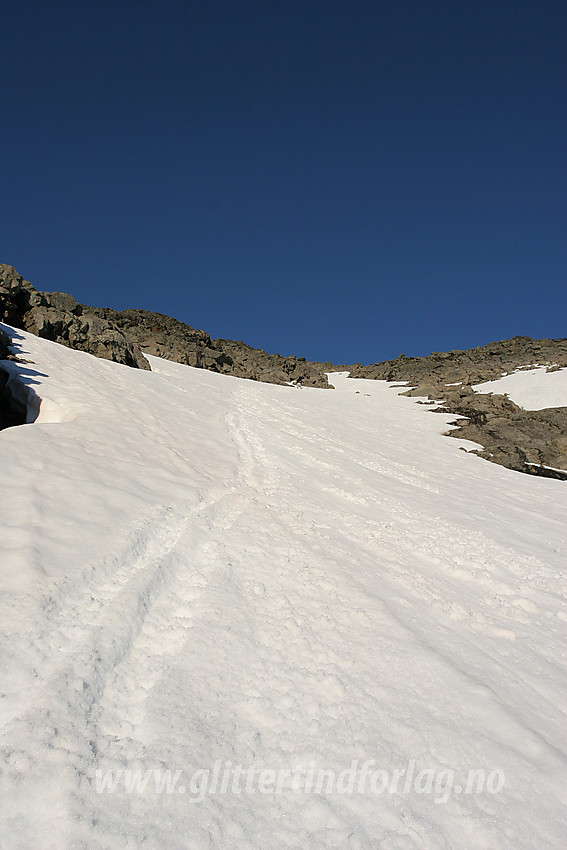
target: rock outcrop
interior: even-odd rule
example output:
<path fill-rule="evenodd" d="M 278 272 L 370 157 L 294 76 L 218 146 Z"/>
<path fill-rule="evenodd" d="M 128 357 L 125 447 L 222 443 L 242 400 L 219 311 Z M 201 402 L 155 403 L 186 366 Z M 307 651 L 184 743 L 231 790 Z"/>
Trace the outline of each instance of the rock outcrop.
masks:
<path fill-rule="evenodd" d="M 329 387 L 325 372 L 348 369 L 353 377 L 370 378 L 409 383 L 407 395 L 427 397 L 434 410 L 460 415 L 450 435 L 471 440 L 482 446 L 476 454 L 509 468 L 532 474 L 567 479 L 567 435 L 567 407 L 527 412 L 502 395 L 479 395 L 472 390 L 473 385 L 498 378 L 522 366 L 547 365 L 551 368 L 567 365 L 567 340 L 536 340 L 526 337 L 517 337 L 470 350 L 433 353 L 427 357 L 407 357 L 402 354 L 397 359 L 367 366 L 334 366 L 330 363 L 311 362 L 302 357 L 273 355 L 238 341 L 211 338 L 209 334 L 164 315 L 137 309 L 118 311 L 107 308 L 92 308 L 78 303 L 70 294 L 39 292 L 10 265 L 0 265 L 0 320 L 44 338 L 135 368 L 150 369 L 145 353 L 184 364 L 238 377 L 279 384 L 298 382 L 311 387 Z M 0 391 L 3 395 L 3 422 L 11 424 L 21 420 L 21 413 L 10 399 L 0 367 Z M 0 340 L 0 360 L 6 355 L 5 341 Z"/>
<path fill-rule="evenodd" d="M 498 378 L 521 367 L 547 365 L 550 369 L 567 365 L 567 339 L 553 340 L 536 340 L 526 337 L 515 338 L 464 351 L 433 353 L 427 357 L 407 357 L 402 354 L 397 359 L 367 366 L 356 365 L 351 371 L 351 377 L 371 378 L 408 383 L 411 387 L 405 395 L 427 397 L 439 412 L 449 412 L 467 418 L 455 420 L 459 430 L 452 430 L 448 435 L 473 441 L 484 446 L 475 453 L 491 461 L 522 472 L 567 480 L 567 459 L 567 408 L 553 408 L 536 411 L 525 411 L 503 395 L 486 395 L 473 392 L 472 386 Z"/>
<path fill-rule="evenodd" d="M 17 399 L 12 395 L 9 385 L 9 380 L 10 376 L 6 370 L 2 369 L 0 364 L 0 430 L 9 427 L 26 423 L 27 414 L 26 407 Z M 8 337 L 4 332 L 0 330 L 0 361 L 11 360 L 16 360 L 16 358 L 10 350 L 10 341 Z"/>
<path fill-rule="evenodd" d="M 97 317 L 110 323 L 138 345 L 143 352 L 180 363 L 221 373 L 270 383 L 283 384 L 299 380 L 306 386 L 328 388 L 325 370 L 331 368 L 330 364 L 314 363 L 300 357 L 283 357 L 278 354 L 271 355 L 260 349 L 255 349 L 242 342 L 223 339 L 211 339 L 208 333 L 193 328 L 166 315 L 135 309 L 120 311 L 86 308 Z"/>
<path fill-rule="evenodd" d="M 459 382 L 469 386 L 499 378 L 504 373 L 508 373 L 523 366 L 556 364 L 560 366 L 567 366 L 567 339 L 551 340 L 546 339 L 536 340 L 529 337 L 518 337 L 467 350 L 455 350 L 448 352 L 434 352 L 426 357 L 408 357 L 401 353 L 396 359 L 365 366 L 357 364 L 351 369 L 351 377 L 373 378 L 391 381 L 405 381 L 425 386 L 429 383 L 432 388 L 445 387 L 449 384 Z"/>
<path fill-rule="evenodd" d="M 150 369 L 144 353 L 151 354 L 184 364 L 245 378 L 279 384 L 300 381 L 306 386 L 328 388 L 325 372 L 331 365 L 310 362 L 301 357 L 273 355 L 237 341 L 211 338 L 208 333 L 193 328 L 168 316 L 139 309 L 116 311 L 109 308 L 94 308 L 80 304 L 68 293 L 38 291 L 11 266 L 0 264 L 0 320 L 45 338 L 91 354 L 136 368 Z"/>
<path fill-rule="evenodd" d="M 138 345 L 127 338 L 121 331 L 80 304 L 69 294 L 56 292 L 50 293 L 38 291 L 11 266 L 0 263 L 0 320 L 41 337 L 94 355 L 126 365 L 144 369 L 150 368 Z"/>

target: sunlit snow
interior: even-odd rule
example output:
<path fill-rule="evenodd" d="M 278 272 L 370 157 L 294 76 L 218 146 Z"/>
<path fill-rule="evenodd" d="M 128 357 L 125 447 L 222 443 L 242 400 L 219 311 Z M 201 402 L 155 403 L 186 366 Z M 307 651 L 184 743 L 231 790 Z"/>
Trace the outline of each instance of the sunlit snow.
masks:
<path fill-rule="evenodd" d="M 516 371 L 497 380 L 483 383 L 472 387 L 476 392 L 485 393 L 507 394 L 514 403 L 527 410 L 538 410 L 547 408 L 567 406 L 567 369 L 560 369 L 556 371 L 547 372 L 546 366 L 541 366 L 533 369 Z"/>
<path fill-rule="evenodd" d="M 328 848 L 387 850 L 489 850 L 562 847 L 567 831 L 565 807 L 567 705 L 565 584 L 567 486 L 563 482 L 521 475 L 468 454 L 471 444 L 442 436 L 453 417 L 434 413 L 383 383 L 332 375 L 335 391 L 281 387 L 241 380 L 151 358 L 152 373 L 130 369 L 18 332 L 17 352 L 32 363 L 10 365 L 42 400 L 38 422 L 0 432 L 0 459 L 3 475 L 0 613 L 1 645 L 0 714 L 4 760 L 0 782 L 0 845 L 7 848 L 155 848 L 161 850 Z M 323 769 L 329 782 L 316 789 L 307 780 Z M 467 788 L 471 770 L 484 780 Z M 238 765 L 250 782 L 235 781 Z"/>

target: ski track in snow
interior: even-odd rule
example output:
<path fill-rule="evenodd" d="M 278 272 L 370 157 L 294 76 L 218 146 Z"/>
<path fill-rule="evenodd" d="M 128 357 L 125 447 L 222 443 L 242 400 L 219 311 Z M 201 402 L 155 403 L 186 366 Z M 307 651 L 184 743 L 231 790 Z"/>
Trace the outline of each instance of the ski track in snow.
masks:
<path fill-rule="evenodd" d="M 140 374 L 25 336 L 24 348 L 49 376 L 37 391 L 57 404 L 63 391 L 78 420 L 27 426 L 1 434 L 15 499 L 7 509 L 6 559 L 23 543 L 0 605 L 4 623 L 0 712 L 5 764 L 0 784 L 4 800 L 0 847 L 19 848 L 341 848 L 383 850 L 560 848 L 567 830 L 561 790 L 567 778 L 564 739 L 567 684 L 564 667 L 565 587 L 560 584 L 565 548 L 563 483 L 514 474 L 459 451 L 459 442 L 441 437 L 447 422 L 379 382 L 335 380 L 335 392 L 271 387 L 151 360 L 155 372 Z M 298 794 L 287 782 L 281 794 L 209 794 L 196 804 L 184 793 L 96 793 L 95 770 L 210 770 L 215 760 L 278 770 L 310 765 L 340 771 L 369 759 L 390 772 L 415 759 L 419 768 L 504 770 L 507 784 L 501 794 L 454 795 L 440 805 L 428 794 Z M 72 500 L 66 490 L 79 475 L 81 486 Z M 53 530 L 65 518 L 60 540 Z M 64 482 L 53 484 L 55 468 Z"/>

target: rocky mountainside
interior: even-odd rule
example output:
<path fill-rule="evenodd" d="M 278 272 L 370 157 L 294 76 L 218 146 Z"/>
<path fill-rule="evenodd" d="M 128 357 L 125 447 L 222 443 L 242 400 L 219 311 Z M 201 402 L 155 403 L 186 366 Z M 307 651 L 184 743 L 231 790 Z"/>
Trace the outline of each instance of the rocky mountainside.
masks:
<path fill-rule="evenodd" d="M 211 338 L 209 334 L 164 315 L 137 309 L 118 311 L 81 305 L 70 294 L 39 292 L 10 265 L 0 265 L 0 320 L 49 340 L 136 368 L 150 369 L 145 353 L 173 361 L 238 377 L 279 384 L 297 382 L 314 387 L 328 387 L 325 371 L 348 369 L 354 377 L 410 383 L 407 394 L 427 398 L 433 410 L 448 411 L 460 416 L 450 435 L 471 440 L 481 445 L 480 456 L 515 470 L 567 480 L 567 440 L 567 407 L 533 411 L 524 410 L 502 395 L 480 395 L 472 390 L 473 385 L 498 378 L 523 366 L 548 365 L 550 369 L 567 366 L 567 340 L 536 340 L 520 337 L 465 351 L 434 353 L 427 357 L 407 357 L 402 354 L 397 359 L 369 365 L 342 366 L 308 361 L 303 357 L 272 355 L 238 341 Z M 0 426 L 21 421 L 22 412 L 5 399 Z M 0 369 L 0 395 L 7 389 Z"/>
<path fill-rule="evenodd" d="M 537 364 L 567 366 L 567 339 L 552 340 L 544 339 L 538 340 L 520 336 L 467 350 L 454 350 L 446 353 L 436 352 L 424 357 L 409 357 L 402 354 L 396 359 L 365 366 L 357 364 L 351 368 L 351 376 L 393 381 L 407 381 L 428 389 L 435 395 L 441 389 L 458 382 L 468 386 L 500 378 L 503 372 L 509 373 L 518 368 Z"/>
<path fill-rule="evenodd" d="M 323 364 L 310 362 L 303 357 L 272 355 L 260 349 L 255 349 L 242 342 L 223 339 L 212 339 L 206 332 L 192 328 L 177 320 L 161 314 L 135 309 L 116 311 L 107 308 L 91 310 L 92 314 L 116 328 L 138 345 L 141 351 L 179 363 L 245 378 L 278 384 L 300 381 L 306 386 L 319 387 L 328 387 L 325 371 L 333 367 L 330 363 Z"/>
<path fill-rule="evenodd" d="M 99 318 L 94 312 L 80 304 L 69 294 L 56 292 L 50 293 L 38 291 L 11 266 L 0 263 L 0 320 L 44 338 L 64 344 L 71 348 L 78 349 L 102 358 L 112 360 L 130 366 L 145 369 L 150 368 L 139 347 L 125 337 L 123 333 L 109 322 Z"/>
<path fill-rule="evenodd" d="M 524 410 L 503 395 L 485 395 L 473 392 L 473 385 L 496 379 L 519 368 L 546 364 L 550 370 L 567 366 L 567 339 L 551 340 L 536 340 L 526 337 L 515 338 L 464 351 L 433 353 L 427 357 L 407 357 L 402 354 L 396 359 L 367 366 L 356 365 L 351 371 L 351 376 L 409 383 L 411 387 L 406 395 L 428 398 L 434 410 L 447 411 L 467 418 L 457 420 L 460 429 L 449 432 L 451 436 L 468 439 L 484 446 L 477 453 L 482 457 L 511 469 L 547 477 L 567 479 L 567 474 L 558 470 L 567 470 L 567 408 L 555 408 L 533 411 Z"/>
<path fill-rule="evenodd" d="M 79 304 L 70 294 L 39 292 L 11 266 L 0 264 L 0 320 L 52 341 L 133 367 L 150 369 L 144 353 L 151 354 L 184 364 L 241 377 L 277 384 L 300 381 L 306 386 L 328 387 L 325 371 L 331 369 L 331 364 L 312 363 L 301 357 L 273 355 L 237 341 L 210 338 L 209 334 L 164 315 L 136 309 L 117 311 L 107 308 L 94 308 Z"/>

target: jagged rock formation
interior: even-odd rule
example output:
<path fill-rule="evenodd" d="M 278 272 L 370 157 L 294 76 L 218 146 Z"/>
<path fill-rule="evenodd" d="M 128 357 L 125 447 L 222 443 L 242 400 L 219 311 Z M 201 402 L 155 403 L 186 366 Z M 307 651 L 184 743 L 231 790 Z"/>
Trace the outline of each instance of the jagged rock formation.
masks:
<path fill-rule="evenodd" d="M 0 263 L 0 320 L 49 340 L 61 343 L 75 349 L 81 350 L 99 357 L 143 369 L 149 369 L 149 365 L 140 348 L 109 322 L 96 316 L 93 312 L 77 303 L 71 295 L 56 292 L 52 293 L 39 292 L 11 266 Z"/>
<path fill-rule="evenodd" d="M 242 342 L 222 339 L 211 339 L 208 333 L 193 328 L 166 315 L 135 309 L 116 311 L 109 309 L 95 309 L 90 312 L 118 328 L 129 339 L 135 342 L 143 352 L 187 365 L 269 383 L 283 384 L 299 380 L 306 386 L 319 387 L 328 387 L 325 371 L 331 369 L 331 364 L 314 363 L 300 357 L 282 357 L 278 354 L 272 355 L 260 349 L 255 349 Z"/>
<path fill-rule="evenodd" d="M 470 350 L 433 353 L 427 357 L 407 357 L 402 354 L 397 359 L 367 366 L 356 365 L 351 371 L 352 376 L 410 383 L 413 387 L 405 394 L 442 402 L 434 410 L 456 414 L 467 418 L 455 420 L 460 429 L 451 431 L 449 435 L 471 440 L 483 446 L 476 454 L 511 469 L 547 477 L 567 479 L 567 474 L 548 469 L 567 470 L 567 408 L 554 408 L 537 411 L 525 411 L 503 395 L 481 395 L 472 390 L 473 385 L 496 379 L 518 368 L 536 365 L 567 366 L 567 339 L 553 340 L 536 340 L 526 337 L 517 337 Z"/>

